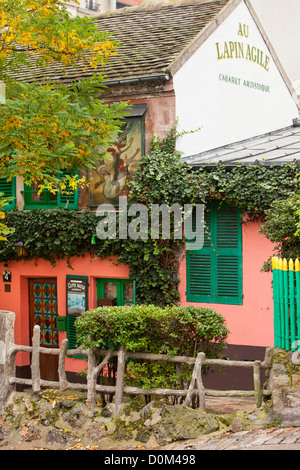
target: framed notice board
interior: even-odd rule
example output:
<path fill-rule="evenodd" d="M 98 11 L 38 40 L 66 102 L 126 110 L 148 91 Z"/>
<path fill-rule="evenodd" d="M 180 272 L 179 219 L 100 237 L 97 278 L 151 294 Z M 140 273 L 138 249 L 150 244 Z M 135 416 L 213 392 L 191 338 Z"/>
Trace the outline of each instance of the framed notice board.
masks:
<path fill-rule="evenodd" d="M 84 276 L 66 276 L 66 311 L 68 316 L 79 316 L 87 310 L 88 310 L 88 277 Z"/>

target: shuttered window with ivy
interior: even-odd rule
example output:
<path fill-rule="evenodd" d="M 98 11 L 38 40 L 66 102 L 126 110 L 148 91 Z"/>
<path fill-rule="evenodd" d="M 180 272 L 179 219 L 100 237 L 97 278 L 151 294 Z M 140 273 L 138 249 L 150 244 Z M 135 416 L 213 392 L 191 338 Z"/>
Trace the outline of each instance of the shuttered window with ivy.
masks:
<path fill-rule="evenodd" d="M 3 197 L 6 198 L 13 198 L 9 203 L 5 205 L 3 209 L 6 210 L 11 210 L 15 208 L 16 206 L 16 180 L 14 176 L 9 182 L 6 178 L 0 178 L 0 193 L 3 193 Z"/>
<path fill-rule="evenodd" d="M 230 304 L 242 304 L 243 299 L 242 290 L 242 232 L 240 214 L 238 209 L 229 206 L 212 204 L 205 210 L 205 234 L 203 247 L 199 250 L 191 250 L 187 252 L 187 301 L 194 302 L 200 302 Z"/>

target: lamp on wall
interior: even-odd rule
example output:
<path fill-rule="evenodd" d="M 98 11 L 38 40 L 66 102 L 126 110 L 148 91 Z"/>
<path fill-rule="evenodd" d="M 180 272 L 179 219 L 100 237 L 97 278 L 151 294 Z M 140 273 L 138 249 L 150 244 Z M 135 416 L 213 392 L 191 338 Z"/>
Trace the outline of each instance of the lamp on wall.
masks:
<path fill-rule="evenodd" d="M 18 257 L 23 258 L 27 256 L 28 254 L 28 248 L 23 245 L 25 244 L 21 241 L 20 241 L 15 245 L 16 247 Z"/>

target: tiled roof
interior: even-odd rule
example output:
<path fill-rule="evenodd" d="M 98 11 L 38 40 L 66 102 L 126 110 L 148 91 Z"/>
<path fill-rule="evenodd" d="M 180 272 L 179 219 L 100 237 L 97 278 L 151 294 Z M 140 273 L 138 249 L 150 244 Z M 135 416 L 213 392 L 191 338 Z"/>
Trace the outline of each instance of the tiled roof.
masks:
<path fill-rule="evenodd" d="M 259 136 L 242 141 L 226 145 L 222 147 L 210 150 L 196 155 L 185 157 L 183 159 L 187 165 L 192 167 L 207 166 L 214 166 L 220 162 L 230 167 L 240 164 L 249 164 L 278 165 L 285 163 L 291 163 L 295 161 L 300 165 L 300 127 L 297 125 L 274 131 L 264 135 Z"/>
<path fill-rule="evenodd" d="M 224 7 L 228 4 L 230 0 L 185 0 L 183 1 L 143 5 L 136 7 L 123 8 L 95 18 L 100 31 L 108 31 L 112 39 L 119 41 L 118 54 L 110 59 L 109 64 L 99 69 L 108 81 L 141 77 L 152 77 L 156 75 L 168 73 L 173 62 L 179 55 L 207 25 L 211 23 Z M 85 65 L 79 64 L 78 68 L 68 66 L 63 74 L 60 65 L 41 68 L 32 67 L 20 70 L 18 75 L 20 79 L 28 81 L 39 80 L 46 76 L 56 81 L 70 82 L 79 78 L 91 76 L 96 70 L 88 66 L 84 72 Z"/>

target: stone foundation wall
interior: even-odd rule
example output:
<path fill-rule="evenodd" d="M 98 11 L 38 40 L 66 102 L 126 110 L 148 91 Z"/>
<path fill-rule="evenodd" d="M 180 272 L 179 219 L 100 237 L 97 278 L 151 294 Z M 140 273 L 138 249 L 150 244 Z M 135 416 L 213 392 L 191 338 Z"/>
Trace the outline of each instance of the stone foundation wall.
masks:
<path fill-rule="evenodd" d="M 7 398 L 13 387 L 9 385 L 8 380 L 9 380 L 10 366 L 8 362 L 8 352 L 10 344 L 14 343 L 14 332 L 15 314 L 12 312 L 0 310 L 0 411 L 4 406 Z"/>
<path fill-rule="evenodd" d="M 273 405 L 272 409 L 274 417 L 276 420 L 280 421 L 282 426 L 300 426 L 300 355 L 298 356 L 298 352 L 285 351 L 279 348 L 271 348 L 270 353 L 272 357 L 271 362 L 272 366 L 267 387 L 272 390 L 272 399 Z"/>

